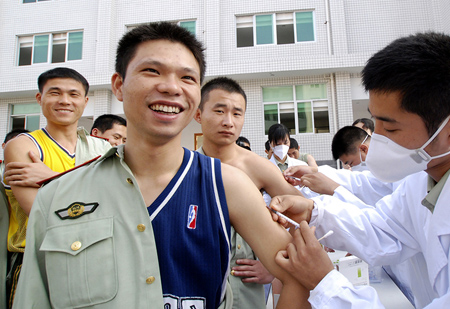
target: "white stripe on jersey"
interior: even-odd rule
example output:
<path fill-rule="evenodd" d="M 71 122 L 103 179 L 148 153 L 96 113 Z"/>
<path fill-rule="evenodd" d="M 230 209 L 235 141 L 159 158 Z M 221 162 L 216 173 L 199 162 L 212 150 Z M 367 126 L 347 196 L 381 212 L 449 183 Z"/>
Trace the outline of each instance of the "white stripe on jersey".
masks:
<path fill-rule="evenodd" d="M 214 191 L 217 206 L 220 217 L 220 219 L 222 226 L 223 232 L 225 236 L 228 246 L 228 257 L 227 270 L 227 274 L 229 274 L 230 270 L 230 261 L 231 257 L 230 246 L 230 241 L 228 236 L 221 205 L 216 182 L 216 174 L 214 160 L 215 159 L 211 158 L 212 176 Z M 226 290 L 226 286 L 228 278 L 228 275 L 226 275 L 222 284 L 221 302 L 223 301 L 225 296 Z"/>
<path fill-rule="evenodd" d="M 193 152 L 191 150 L 190 152 L 190 156 L 189 161 L 186 166 L 186 167 L 174 186 L 170 192 L 164 200 L 152 214 L 150 217 L 151 222 L 163 208 L 165 206 L 175 193 L 185 177 L 191 167 L 194 156 Z"/>

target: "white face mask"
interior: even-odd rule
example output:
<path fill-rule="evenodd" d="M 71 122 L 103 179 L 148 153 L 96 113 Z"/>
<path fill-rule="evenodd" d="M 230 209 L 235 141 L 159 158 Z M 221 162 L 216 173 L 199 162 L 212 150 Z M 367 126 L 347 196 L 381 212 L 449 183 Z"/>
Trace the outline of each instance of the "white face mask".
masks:
<path fill-rule="evenodd" d="M 278 158 L 282 160 L 287 154 L 289 150 L 289 146 L 285 145 L 278 145 L 274 147 L 273 148 L 273 154 L 277 156 Z"/>
<path fill-rule="evenodd" d="M 359 150 L 360 162 L 361 163 L 356 166 L 354 166 L 353 165 L 352 170 L 359 170 L 357 171 L 367 170 L 366 162 L 362 160 L 361 149 L 361 147 Z M 360 146 L 364 144 L 367 139 L 369 135 L 366 135 L 366 136 L 360 145 Z"/>
<path fill-rule="evenodd" d="M 386 182 L 393 182 L 398 181 L 409 175 L 426 169 L 428 164 L 431 160 L 445 156 L 450 154 L 450 151 L 443 154 L 432 157 L 423 149 L 431 143 L 449 121 L 450 117 L 449 115 L 444 121 L 438 129 L 428 141 L 421 147 L 417 149 L 408 149 L 399 145 L 383 135 L 373 133 L 372 136 L 369 152 L 366 158 L 366 163 L 370 171 L 380 180 Z"/>

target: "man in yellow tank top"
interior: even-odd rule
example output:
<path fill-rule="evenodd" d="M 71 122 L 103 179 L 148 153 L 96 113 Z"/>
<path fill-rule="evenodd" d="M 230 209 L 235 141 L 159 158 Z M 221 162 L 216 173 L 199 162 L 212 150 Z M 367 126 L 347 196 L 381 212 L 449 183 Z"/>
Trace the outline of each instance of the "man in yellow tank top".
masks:
<path fill-rule="evenodd" d="M 38 79 L 39 93 L 36 94 L 36 98 L 47 121 L 46 127 L 27 134 L 21 135 L 7 144 L 4 155 L 6 164 L 4 184 L 10 207 L 10 215 L 8 235 L 8 262 L 7 287 L 8 306 L 12 307 L 16 285 L 20 271 L 25 244 L 28 216 L 39 187 L 33 185 L 19 185 L 8 176 L 12 169 L 24 167 L 29 163 L 38 162 L 37 157 L 46 165 L 45 169 L 41 168 L 42 176 L 41 180 L 72 168 L 104 153 L 111 147 L 106 141 L 89 136 L 83 128 L 78 129 L 78 122 L 88 102 L 89 85 L 86 79 L 76 71 L 68 68 L 55 68 L 41 74 Z"/>

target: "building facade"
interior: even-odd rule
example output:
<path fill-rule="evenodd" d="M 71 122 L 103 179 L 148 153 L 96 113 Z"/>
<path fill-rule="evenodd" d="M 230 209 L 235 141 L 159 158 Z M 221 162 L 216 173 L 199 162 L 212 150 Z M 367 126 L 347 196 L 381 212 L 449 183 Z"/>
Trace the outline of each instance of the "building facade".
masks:
<path fill-rule="evenodd" d="M 292 137 L 297 139 L 302 151 L 310 153 L 320 162 L 332 162 L 331 141 L 334 134 L 340 127 L 351 124 L 355 118 L 370 117 L 367 111 L 368 97 L 360 85 L 360 73 L 365 63 L 371 55 L 398 37 L 425 31 L 450 32 L 450 7 L 449 0 L 379 0 L 375 1 L 345 0 L 256 1 L 184 0 L 159 1 L 117 0 L 2 0 L 0 4 L 0 37 L 3 43 L 0 47 L 0 137 L 4 137 L 12 128 L 19 127 L 34 129 L 45 126 L 45 121 L 35 100 L 37 76 L 46 70 L 60 66 L 66 66 L 77 70 L 87 78 L 91 86 L 89 103 L 80 123 L 89 129 L 94 119 L 104 113 L 123 114 L 122 103 L 115 98 L 110 89 L 110 79 L 114 71 L 115 50 L 118 41 L 125 32 L 138 24 L 162 20 L 176 22 L 193 32 L 206 47 L 206 80 L 219 76 L 227 76 L 238 80 L 248 95 L 248 106 L 242 135 L 250 140 L 253 151 L 263 156 L 268 127 L 273 123 L 282 122 L 290 128 Z M 202 130 L 194 120 L 183 132 L 183 146 L 194 150 L 196 136 Z"/>

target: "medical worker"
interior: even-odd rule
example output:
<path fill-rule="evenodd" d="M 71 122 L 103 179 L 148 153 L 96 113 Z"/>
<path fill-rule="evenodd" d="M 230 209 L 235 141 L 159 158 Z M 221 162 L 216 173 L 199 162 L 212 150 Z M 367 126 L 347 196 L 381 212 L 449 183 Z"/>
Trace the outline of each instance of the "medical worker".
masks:
<path fill-rule="evenodd" d="M 410 175 L 393 194 L 382 199 L 372 208 L 362 209 L 329 196 L 322 196 L 309 200 L 301 197 L 285 196 L 273 198 L 271 206 L 275 209 L 283 212 L 297 221 L 306 220 L 312 228 L 302 221 L 300 229 L 294 231 L 294 241 L 276 256 L 277 263 L 294 275 L 303 285 L 311 290 L 309 300 L 314 308 L 375 308 L 382 307 L 374 289 L 370 287 L 354 287 L 347 279 L 334 269 L 328 257 L 316 239 L 332 229 L 334 234 L 321 242 L 326 246 L 351 252 L 373 265 L 394 264 L 411 258 L 415 266 L 410 273 L 410 282 L 416 308 L 450 308 L 450 267 L 449 263 L 450 243 L 450 184 L 448 180 L 450 161 L 450 36 L 432 32 L 413 35 L 396 40 L 370 58 L 362 73 L 363 84 L 370 96 L 369 109 L 376 122 L 366 163 L 372 173 L 382 181 L 393 182 Z M 274 219 L 286 222 L 275 215 Z M 417 173 L 423 170 L 427 173 Z"/>

